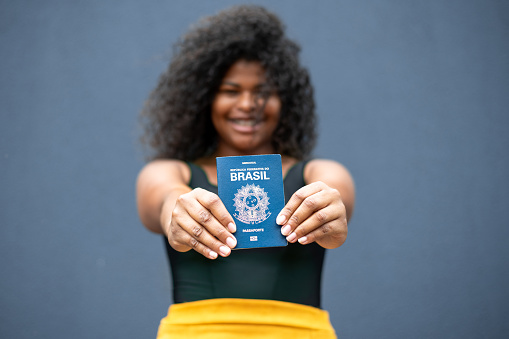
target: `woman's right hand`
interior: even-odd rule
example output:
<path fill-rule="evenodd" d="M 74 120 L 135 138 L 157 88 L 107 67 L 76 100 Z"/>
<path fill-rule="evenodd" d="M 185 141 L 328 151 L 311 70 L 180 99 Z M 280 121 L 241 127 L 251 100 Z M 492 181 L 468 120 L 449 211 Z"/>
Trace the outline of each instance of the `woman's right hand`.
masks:
<path fill-rule="evenodd" d="M 193 249 L 208 258 L 215 259 L 220 255 L 224 257 L 228 256 L 237 243 L 236 238 L 231 234 L 236 231 L 233 219 L 218 196 L 213 193 L 200 188 L 192 190 L 188 185 L 191 174 L 188 166 L 182 161 L 167 159 L 153 161 L 147 164 L 138 175 L 137 186 L 137 203 L 140 219 L 146 228 L 153 232 L 166 235 L 171 246 L 177 251 L 184 252 Z"/>
<path fill-rule="evenodd" d="M 235 247 L 237 243 L 236 239 L 232 233 L 236 232 L 236 227 L 233 219 L 220 199 L 216 194 L 200 188 L 197 188 L 189 192 L 180 195 L 176 200 L 172 199 L 165 199 L 161 215 L 161 224 L 171 246 L 176 250 L 180 252 L 184 252 L 192 249 L 210 259 L 216 259 L 219 255 L 226 257 L 231 254 L 231 249 Z M 173 207 L 170 214 L 163 211 Z"/>

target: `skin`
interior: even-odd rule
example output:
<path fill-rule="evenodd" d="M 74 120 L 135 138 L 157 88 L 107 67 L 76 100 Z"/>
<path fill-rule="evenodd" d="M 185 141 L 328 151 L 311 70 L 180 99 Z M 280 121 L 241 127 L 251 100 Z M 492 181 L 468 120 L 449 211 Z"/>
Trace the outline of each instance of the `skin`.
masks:
<path fill-rule="evenodd" d="M 189 167 L 183 161 L 168 159 L 149 162 L 140 172 L 137 182 L 137 204 L 141 222 L 152 232 L 165 234 L 171 246 L 177 251 L 184 252 L 192 249 L 211 259 L 228 256 L 236 245 L 235 233 L 236 229 L 235 222 L 217 195 L 200 188 L 192 189 L 187 185 L 191 176 Z M 213 155 L 196 161 L 205 171 L 211 184 L 217 184 L 215 158 L 221 156 L 264 154 L 275 153 L 270 140 L 279 120 L 281 105 L 277 92 L 268 88 L 262 66 L 256 61 L 239 60 L 227 71 L 212 104 L 211 116 L 214 127 L 218 133 L 218 147 Z M 304 178 L 307 185 L 295 192 L 278 216 L 277 222 L 290 243 L 298 242 L 303 245 L 315 242 L 325 248 L 337 248 L 345 242 L 347 235 L 347 222 L 353 211 L 355 195 L 354 183 L 348 171 L 341 164 L 330 160 L 316 159 L 308 162 L 304 170 Z M 282 155 L 283 176 L 298 160 Z"/>

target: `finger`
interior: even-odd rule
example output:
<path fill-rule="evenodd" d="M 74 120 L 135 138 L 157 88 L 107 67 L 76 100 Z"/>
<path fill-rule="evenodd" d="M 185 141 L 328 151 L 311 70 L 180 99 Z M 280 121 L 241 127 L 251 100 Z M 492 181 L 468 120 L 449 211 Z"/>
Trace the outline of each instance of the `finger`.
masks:
<path fill-rule="evenodd" d="M 215 251 L 204 245 L 196 239 L 191 236 L 188 233 L 187 236 L 186 242 L 192 249 L 206 257 L 210 259 L 215 259 L 218 257 L 218 253 Z"/>
<path fill-rule="evenodd" d="M 236 239 L 230 232 L 226 231 L 225 226 L 217 220 L 217 214 L 224 220 L 227 226 L 230 231 L 235 231 L 235 226 L 231 217 L 217 195 L 205 190 L 198 188 L 187 194 L 181 195 L 178 199 L 177 206 L 182 206 L 182 209 L 178 208 L 174 209 L 174 215 L 179 214 L 182 216 L 190 215 L 193 219 L 195 221 L 207 228 L 209 232 L 231 248 L 235 247 L 237 243 Z M 214 210 L 216 215 L 214 215 L 209 209 L 209 208 Z M 233 222 L 226 222 L 230 220 Z"/>
<path fill-rule="evenodd" d="M 190 202 L 190 205 L 188 209 L 188 213 L 195 222 L 205 228 L 212 236 L 216 238 L 224 244 L 231 248 L 235 247 L 237 243 L 236 239 L 216 218 L 210 211 L 201 205 L 199 201 L 195 200 Z"/>
<path fill-rule="evenodd" d="M 345 241 L 348 233 L 348 229 L 346 217 L 346 213 L 339 218 L 329 223 L 323 225 L 307 235 L 302 237 L 298 239 L 299 243 L 305 245 L 314 242 L 318 243 L 322 247 L 331 249 L 342 245 Z"/>
<path fill-rule="evenodd" d="M 318 240 L 331 235 L 333 233 L 334 223 L 326 223 L 309 233 L 308 233 L 304 236 L 298 238 L 299 243 L 304 245 L 312 243 Z"/>
<path fill-rule="evenodd" d="M 226 228 L 228 228 L 232 233 L 236 232 L 236 226 L 234 221 L 232 217 L 224 205 L 219 196 L 211 192 L 201 189 L 196 189 L 197 196 L 196 197 L 198 201 L 201 205 L 207 209 L 212 213 L 216 220 Z"/>
<path fill-rule="evenodd" d="M 179 219 L 179 225 L 186 235 L 181 236 L 181 241 L 185 241 L 190 246 L 198 251 L 200 251 L 196 249 L 203 249 L 202 245 L 207 248 L 216 253 L 224 257 L 228 256 L 231 252 L 230 247 L 224 244 L 215 237 L 209 233 L 207 229 L 201 225 L 189 216 Z"/>
<path fill-rule="evenodd" d="M 331 201 L 327 199 L 327 195 L 325 191 L 320 191 L 305 198 L 289 218 L 287 224 L 283 227 L 281 231 L 283 235 L 287 236 L 310 217 L 314 213 L 326 207 Z"/>
<path fill-rule="evenodd" d="M 307 196 L 311 195 L 321 190 L 318 186 L 313 184 L 307 185 L 301 188 L 294 193 L 288 202 L 285 206 L 281 211 L 276 219 L 276 223 L 280 225 L 285 225 L 289 220 L 292 215 L 298 207 Z"/>
<path fill-rule="evenodd" d="M 185 230 L 179 225 L 173 221 L 170 227 L 171 233 L 168 233 L 168 241 L 172 248 L 180 252 L 185 252 L 192 249 L 200 253 L 204 256 L 210 259 L 217 259 L 218 253 L 205 246 L 193 237 Z"/>
<path fill-rule="evenodd" d="M 306 236 L 310 233 L 319 228 L 336 219 L 340 216 L 338 209 L 331 206 L 327 206 L 315 212 L 308 218 L 301 223 L 287 238 L 287 242 L 293 243 L 299 239 Z"/>

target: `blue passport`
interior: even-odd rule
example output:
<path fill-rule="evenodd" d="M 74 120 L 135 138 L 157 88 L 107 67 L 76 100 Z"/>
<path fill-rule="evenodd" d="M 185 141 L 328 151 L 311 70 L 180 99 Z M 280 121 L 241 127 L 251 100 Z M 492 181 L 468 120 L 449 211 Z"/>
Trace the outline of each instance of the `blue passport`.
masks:
<path fill-rule="evenodd" d="M 223 203 L 234 219 L 237 227 L 235 235 L 237 242 L 235 249 L 286 246 L 287 242 L 285 237 L 281 233 L 281 226 L 276 224 L 277 216 L 284 206 L 284 194 L 281 157 L 279 154 L 264 155 L 216 157 L 217 168 L 218 193 Z"/>

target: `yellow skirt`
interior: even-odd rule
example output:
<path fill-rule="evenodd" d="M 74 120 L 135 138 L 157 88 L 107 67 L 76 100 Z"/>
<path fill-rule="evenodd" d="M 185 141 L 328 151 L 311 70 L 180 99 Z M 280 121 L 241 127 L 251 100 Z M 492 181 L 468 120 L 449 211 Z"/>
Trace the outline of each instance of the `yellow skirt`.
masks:
<path fill-rule="evenodd" d="M 330 323 L 328 312 L 314 307 L 286 302 L 267 300 L 237 299 L 211 299 L 171 305 L 167 317 L 162 319 L 159 327 L 157 339 L 202 338 L 289 338 L 293 339 L 302 338 L 318 338 L 322 339 L 336 338 L 335 332 Z"/>

